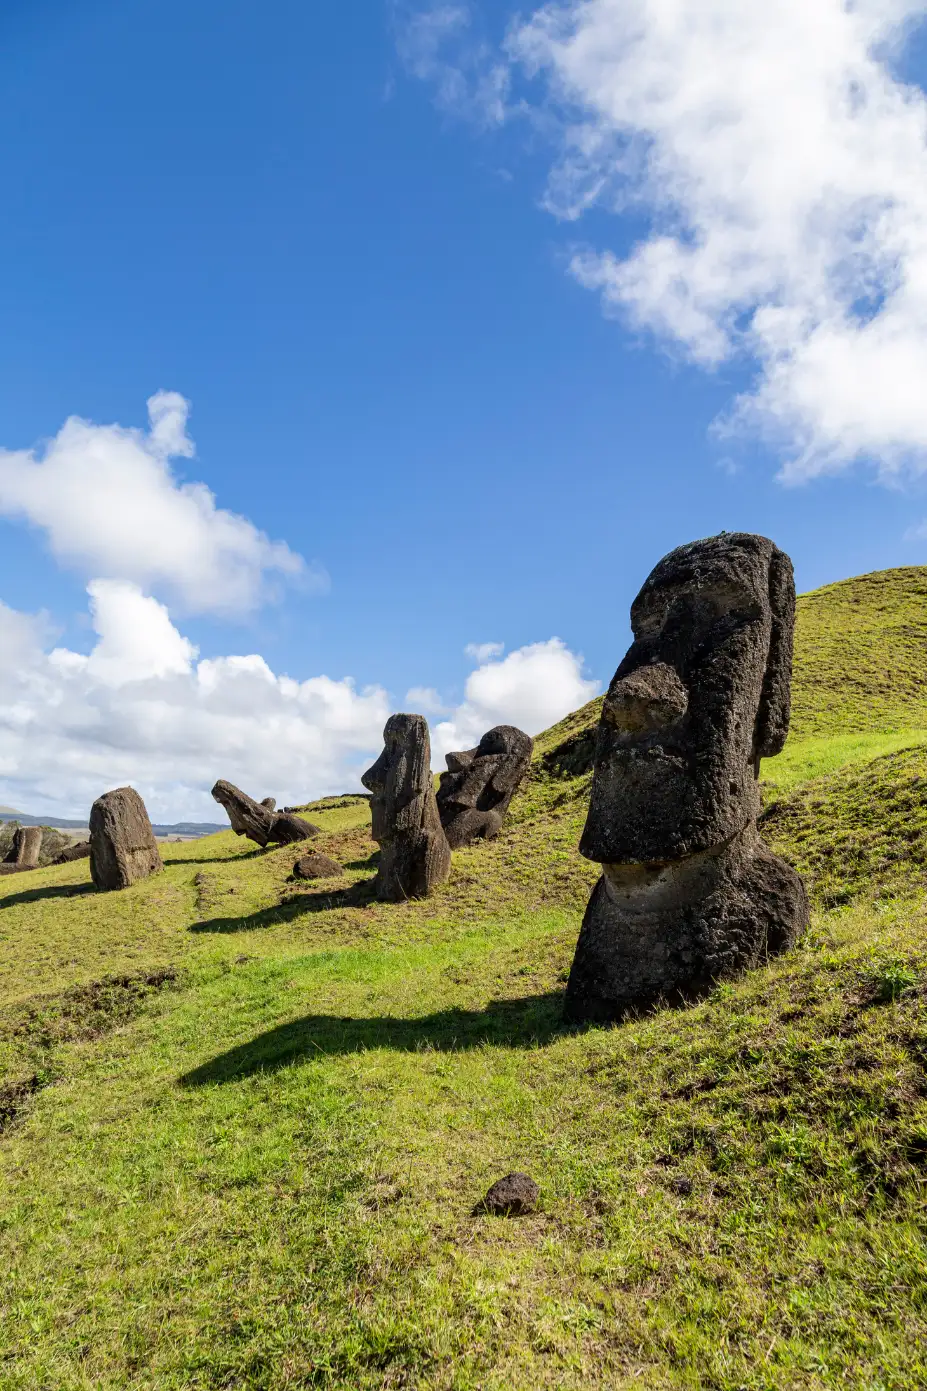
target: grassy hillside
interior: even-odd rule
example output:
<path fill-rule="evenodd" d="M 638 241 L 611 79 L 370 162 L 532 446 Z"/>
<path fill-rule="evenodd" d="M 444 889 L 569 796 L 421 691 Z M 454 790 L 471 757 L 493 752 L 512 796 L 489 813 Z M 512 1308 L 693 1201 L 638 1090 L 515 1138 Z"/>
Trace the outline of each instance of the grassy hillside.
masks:
<path fill-rule="evenodd" d="M 94 894 L 83 862 L 0 880 L 0 1386 L 17 1390 L 141 1388 L 431 1388 L 454 1391 L 560 1388 L 916 1388 L 927 1384 L 927 1268 L 924 1239 L 927 1168 L 927 962 L 923 878 L 927 861 L 927 749 L 903 747 L 927 721 L 911 659 L 897 688 L 858 685 L 844 725 L 821 726 L 828 704 L 808 697 L 804 662 L 827 663 L 828 622 L 804 599 L 796 684 L 797 739 L 765 813 L 766 837 L 807 874 L 816 912 L 803 948 L 699 1004 L 605 1029 L 568 1031 L 559 1023 L 563 986 L 594 869 L 575 854 L 589 780 L 582 758 L 588 709 L 539 739 L 535 769 L 499 841 L 455 854 L 451 880 L 428 902 L 381 906 L 369 897 L 374 853 L 363 799 L 329 799 L 313 808 L 324 850 L 345 865 L 343 878 L 309 886 L 288 881 L 294 848 L 261 853 L 228 833 L 166 849 L 166 872 L 121 894 Z M 880 629 L 915 630 L 919 570 L 863 578 L 849 641 L 867 649 Z M 533 1174 L 542 1188 L 540 1213 L 517 1221 L 472 1215 L 492 1180 L 514 1168 Z"/>

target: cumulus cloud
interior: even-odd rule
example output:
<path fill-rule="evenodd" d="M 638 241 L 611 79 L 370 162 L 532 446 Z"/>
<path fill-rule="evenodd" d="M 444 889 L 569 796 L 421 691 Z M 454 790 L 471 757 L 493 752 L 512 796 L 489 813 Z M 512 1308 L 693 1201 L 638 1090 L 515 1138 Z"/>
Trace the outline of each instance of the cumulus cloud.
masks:
<path fill-rule="evenodd" d="M 599 690 L 599 683 L 582 676 L 582 658 L 570 651 L 562 640 L 556 637 L 514 651 L 502 660 L 487 659 L 467 678 L 464 702 L 432 731 L 433 767 L 443 768 L 443 756 L 449 751 L 473 747 L 487 729 L 502 723 L 514 724 L 533 736 L 595 696 Z"/>
<path fill-rule="evenodd" d="M 131 581 L 150 590 L 163 590 L 188 610 L 229 615 L 250 611 L 266 596 L 268 575 L 298 578 L 324 588 L 324 574 L 310 568 L 282 542 L 272 541 L 244 517 L 217 507 L 214 495 L 202 482 L 182 482 L 172 470 L 171 459 L 192 458 L 195 449 L 186 431 L 189 403 L 177 393 L 161 391 L 148 400 L 149 430 L 145 431 L 69 418 L 55 437 L 40 450 L 0 450 L 0 516 L 25 521 L 45 532 L 54 558 L 91 576 Z"/>
<path fill-rule="evenodd" d="M 650 230 L 629 250 L 606 245 L 576 249 L 570 268 L 579 283 L 601 294 L 605 307 L 709 371 L 737 358 L 756 367 L 755 381 L 716 426 L 722 435 L 748 430 L 766 438 L 784 454 L 783 479 L 796 481 L 870 460 L 884 478 L 927 467 L 927 105 L 922 89 L 899 80 L 897 60 L 913 27 L 927 15 L 925 0 L 777 0 L 773 5 L 726 0 L 565 0 L 544 5 L 514 23 L 507 38 L 511 94 L 503 114 L 527 110 L 514 76 L 536 82 L 530 104 L 547 132 L 555 132 L 557 155 L 546 193 L 546 205 L 561 218 L 576 221 L 591 207 L 646 220 Z M 453 30 L 431 33 L 444 44 L 442 63 L 452 63 Z"/>
<path fill-rule="evenodd" d="M 208 790 L 217 777 L 227 777 L 258 796 L 273 795 L 286 804 L 352 787 L 379 748 L 390 705 L 385 691 L 377 685 L 358 691 L 352 681 L 321 675 L 301 681 L 275 674 L 258 654 L 197 660 L 196 649 L 174 626 L 165 607 L 127 581 L 97 580 L 90 585 L 91 612 L 97 640 L 88 656 L 59 647 L 50 651 L 47 622 L 0 605 L 0 643 L 7 658 L 0 671 L 0 800 L 29 812 L 82 816 L 102 791 L 128 782 L 139 788 L 155 820 L 220 819 Z"/>
<path fill-rule="evenodd" d="M 437 690 L 432 687 L 415 686 L 410 688 L 406 693 L 404 707 L 409 712 L 430 715 L 448 714 L 448 709 Z"/>
<path fill-rule="evenodd" d="M 360 787 L 359 776 L 380 752 L 384 723 L 395 706 L 381 685 L 358 690 L 351 679 L 316 676 L 301 680 L 275 673 L 257 653 L 203 658 L 175 626 L 166 607 L 128 581 L 96 580 L 89 585 L 90 613 L 97 640 L 88 654 L 53 646 L 47 617 L 18 613 L 0 602 L 0 645 L 7 659 L 0 668 L 0 801 L 28 813 L 82 817 L 100 792 L 129 782 L 141 792 L 155 821 L 221 819 L 208 792 L 217 777 L 226 777 L 257 796 L 273 795 L 283 805 Z M 450 714 L 432 730 L 435 767 L 443 767 L 443 752 L 475 744 L 485 730 L 499 723 L 514 723 L 534 734 L 595 695 L 599 684 L 582 677 L 582 661 L 557 638 L 516 650 L 503 660 L 486 660 L 468 676 L 463 703 L 449 711 L 433 688 L 411 688 L 405 706 L 429 715 Z"/>
<path fill-rule="evenodd" d="M 725 426 L 756 428 L 782 443 L 790 455 L 782 474 L 793 480 L 840 469 L 860 458 L 875 460 L 882 474 L 927 466 L 927 105 L 923 91 L 897 80 L 891 62 L 913 21 L 927 13 L 923 0 L 782 0 L 772 5 L 744 4 L 742 0 L 574 0 L 540 9 L 509 36 L 512 56 L 546 78 L 551 102 L 562 114 L 562 155 L 550 181 L 549 205 L 572 219 L 594 204 L 651 215 L 651 232 L 626 255 L 604 248 L 576 253 L 572 270 L 582 284 L 601 291 L 606 304 L 711 369 L 745 351 L 759 364 L 756 388 L 735 402 Z"/>

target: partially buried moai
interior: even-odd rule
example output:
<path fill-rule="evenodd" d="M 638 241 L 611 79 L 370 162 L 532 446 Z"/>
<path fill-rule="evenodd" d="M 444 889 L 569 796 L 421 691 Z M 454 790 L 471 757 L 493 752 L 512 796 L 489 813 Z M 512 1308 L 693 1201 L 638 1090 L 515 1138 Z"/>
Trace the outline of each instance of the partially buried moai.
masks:
<path fill-rule="evenodd" d="M 753 534 L 733 533 L 695 542 L 671 552 L 655 567 L 631 607 L 633 642 L 608 689 L 598 729 L 591 801 L 579 852 L 604 867 L 585 914 L 568 983 L 564 1013 L 570 1021 L 617 1020 L 636 1007 L 697 998 L 708 987 L 792 946 L 807 924 L 809 903 L 798 873 L 770 851 L 757 834 L 759 760 L 781 752 L 788 732 L 795 597 L 792 563 L 770 540 Z"/>
<path fill-rule="evenodd" d="M 90 815 L 90 869 L 93 882 L 98 889 L 109 890 L 125 888 L 163 868 L 156 839 L 142 797 L 131 787 L 122 787 L 104 794 L 93 803 Z"/>
<path fill-rule="evenodd" d="M 362 775 L 362 783 L 371 793 L 372 837 L 380 844 L 380 861 L 375 883 L 377 897 L 388 902 L 426 896 L 449 876 L 451 853 L 438 813 L 431 770 L 430 739 L 426 720 L 417 714 L 396 714 L 390 717 L 384 729 L 384 750 L 373 766 Z"/>
<path fill-rule="evenodd" d="M 447 771 L 440 776 L 437 801 L 440 818 L 451 849 L 456 850 L 479 838 L 490 839 L 499 833 L 512 798 L 529 770 L 534 740 L 514 726 L 500 725 L 484 733 L 476 749 L 446 754 Z"/>

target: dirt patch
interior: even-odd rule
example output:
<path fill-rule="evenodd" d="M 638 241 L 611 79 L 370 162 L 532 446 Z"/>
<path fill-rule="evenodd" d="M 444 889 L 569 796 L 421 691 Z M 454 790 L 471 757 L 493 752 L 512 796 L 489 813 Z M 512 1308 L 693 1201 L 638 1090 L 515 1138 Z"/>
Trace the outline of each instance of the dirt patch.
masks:
<path fill-rule="evenodd" d="M 168 966 L 155 971 L 107 977 L 51 995 L 33 997 L 0 1025 L 6 1037 L 25 1038 L 42 1048 L 50 1048 L 67 1042 L 97 1038 L 127 1022 L 139 1013 L 145 1000 L 159 991 L 176 985 L 180 976 L 176 968 Z"/>

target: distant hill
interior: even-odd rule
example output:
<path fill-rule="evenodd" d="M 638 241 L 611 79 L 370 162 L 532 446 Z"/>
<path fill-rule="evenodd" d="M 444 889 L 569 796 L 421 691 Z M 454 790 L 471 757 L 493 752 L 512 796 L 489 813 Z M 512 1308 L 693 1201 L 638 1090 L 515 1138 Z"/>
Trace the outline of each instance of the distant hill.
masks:
<path fill-rule="evenodd" d="M 9 820 L 14 819 L 24 826 L 46 826 L 63 830 L 77 830 L 86 829 L 88 824 L 87 819 L 69 819 L 51 816 L 36 817 L 0 807 L 0 819 Z M 228 824 L 181 822 L 183 823 L 163 824 L 152 823 L 156 836 L 179 835 L 187 837 L 198 837 L 212 834 L 228 829 Z"/>
<path fill-rule="evenodd" d="M 797 605 L 790 744 L 812 738 L 873 734 L 884 736 L 911 730 L 927 730 L 927 567 L 902 567 L 847 579 L 799 596 Z M 598 697 L 543 733 L 535 741 L 535 758 L 550 757 L 563 748 L 580 756 L 587 745 L 591 751 L 591 731 L 599 718 L 603 697 Z M 624 653 L 614 652 L 615 667 Z"/>

